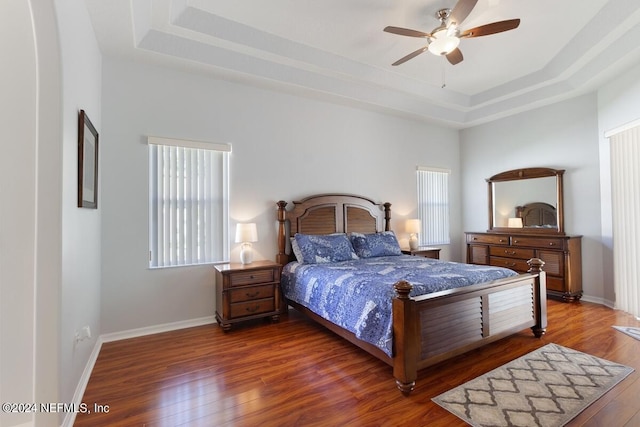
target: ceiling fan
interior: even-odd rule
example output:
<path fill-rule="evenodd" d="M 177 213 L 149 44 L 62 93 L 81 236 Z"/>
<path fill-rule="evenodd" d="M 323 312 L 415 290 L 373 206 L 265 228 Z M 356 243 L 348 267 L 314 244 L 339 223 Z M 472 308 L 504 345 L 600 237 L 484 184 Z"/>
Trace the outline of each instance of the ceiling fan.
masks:
<path fill-rule="evenodd" d="M 496 22 L 461 31 L 459 26 L 473 10 L 478 0 L 459 0 L 453 9 L 442 9 L 435 13 L 441 24 L 429 33 L 415 30 L 391 26 L 385 27 L 383 31 L 400 35 L 427 39 L 427 45 L 405 56 L 392 64 L 395 67 L 415 57 L 428 50 L 436 56 L 445 56 L 453 66 L 463 61 L 463 56 L 458 46 L 462 38 L 469 38 L 489 35 L 511 30 L 517 28 L 520 23 L 520 19 L 514 19 Z"/>

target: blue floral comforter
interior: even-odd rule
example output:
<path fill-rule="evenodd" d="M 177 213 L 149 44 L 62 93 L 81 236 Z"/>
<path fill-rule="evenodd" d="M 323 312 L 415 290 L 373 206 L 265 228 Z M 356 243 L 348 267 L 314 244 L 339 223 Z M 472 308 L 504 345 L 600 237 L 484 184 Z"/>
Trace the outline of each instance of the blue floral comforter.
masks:
<path fill-rule="evenodd" d="M 400 256 L 387 256 L 330 263 L 306 264 L 291 262 L 284 267 L 281 283 L 285 297 L 306 307 L 326 319 L 352 332 L 360 339 L 376 346 L 392 357 L 392 336 L 391 301 L 395 294 L 393 285 L 400 280 L 406 280 L 414 286 L 410 296 L 416 296 L 517 275 L 514 271 L 505 268 L 457 263 L 407 255 Z"/>

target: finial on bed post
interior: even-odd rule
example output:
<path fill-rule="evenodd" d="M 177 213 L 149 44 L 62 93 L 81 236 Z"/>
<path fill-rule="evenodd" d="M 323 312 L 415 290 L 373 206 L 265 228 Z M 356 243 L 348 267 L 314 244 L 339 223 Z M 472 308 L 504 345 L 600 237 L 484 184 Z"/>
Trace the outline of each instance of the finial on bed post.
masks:
<path fill-rule="evenodd" d="M 545 263 L 544 261 L 538 258 L 532 258 L 527 261 L 527 263 L 530 268 L 528 271 L 529 273 L 536 274 L 541 272 L 543 267 Z"/>
<path fill-rule="evenodd" d="M 289 258 L 285 251 L 286 247 L 286 232 L 285 228 L 286 216 L 286 212 L 285 208 L 288 203 L 282 200 L 277 202 L 278 210 L 278 253 L 276 257 L 276 262 L 281 265 L 284 265 L 288 262 Z"/>
<path fill-rule="evenodd" d="M 534 297 L 534 312 L 536 320 L 536 324 L 531 328 L 535 336 L 539 338 L 546 333 L 547 323 L 547 308 L 546 285 L 546 273 L 542 269 L 545 263 L 544 261 L 538 258 L 533 258 L 527 261 L 530 268 L 528 273 L 537 275 L 534 281 L 535 288 Z"/>
<path fill-rule="evenodd" d="M 385 231 L 389 231 L 391 230 L 390 225 L 390 218 L 391 220 L 390 211 L 391 203 L 387 202 L 383 204 L 384 208 L 385 218 Z"/>
<path fill-rule="evenodd" d="M 413 287 L 410 283 L 404 280 L 401 280 L 394 285 L 394 289 L 396 290 L 398 300 L 399 299 L 409 299 L 409 295 Z"/>

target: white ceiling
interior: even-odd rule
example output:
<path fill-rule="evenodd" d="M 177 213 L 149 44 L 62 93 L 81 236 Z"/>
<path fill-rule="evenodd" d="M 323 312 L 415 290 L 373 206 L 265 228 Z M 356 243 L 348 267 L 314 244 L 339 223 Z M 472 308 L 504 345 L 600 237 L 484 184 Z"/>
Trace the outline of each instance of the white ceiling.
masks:
<path fill-rule="evenodd" d="M 103 53 L 110 56 L 123 56 L 285 90 L 441 123 L 458 128 L 464 128 L 581 94 L 593 89 L 640 62 L 640 0 L 481 0 L 460 27 L 466 29 L 501 20 L 521 18 L 520 28 L 499 34 L 462 40 L 460 46 L 465 61 L 452 67 L 445 59 L 426 52 L 399 66 L 391 66 L 392 62 L 425 45 L 423 39 L 395 35 L 381 31 L 388 25 L 430 32 L 440 23 L 435 17 L 436 10 L 455 7 L 455 0 L 85 0 Z"/>

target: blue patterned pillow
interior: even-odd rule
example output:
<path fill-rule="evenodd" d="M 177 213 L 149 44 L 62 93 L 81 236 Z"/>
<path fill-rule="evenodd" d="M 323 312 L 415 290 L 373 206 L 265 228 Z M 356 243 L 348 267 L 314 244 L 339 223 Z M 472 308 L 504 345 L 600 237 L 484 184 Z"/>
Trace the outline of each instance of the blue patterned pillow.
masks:
<path fill-rule="evenodd" d="M 294 249 L 298 262 L 311 264 L 312 263 L 324 263 L 344 261 L 358 258 L 348 237 L 344 234 L 316 235 L 310 235 L 295 233 L 294 240 L 298 250 Z"/>
<path fill-rule="evenodd" d="M 402 254 L 400 247 L 394 232 L 392 231 L 386 231 L 384 232 L 371 234 L 351 233 L 351 241 L 356 253 L 359 258 L 367 258 L 385 256 L 393 256 Z"/>

